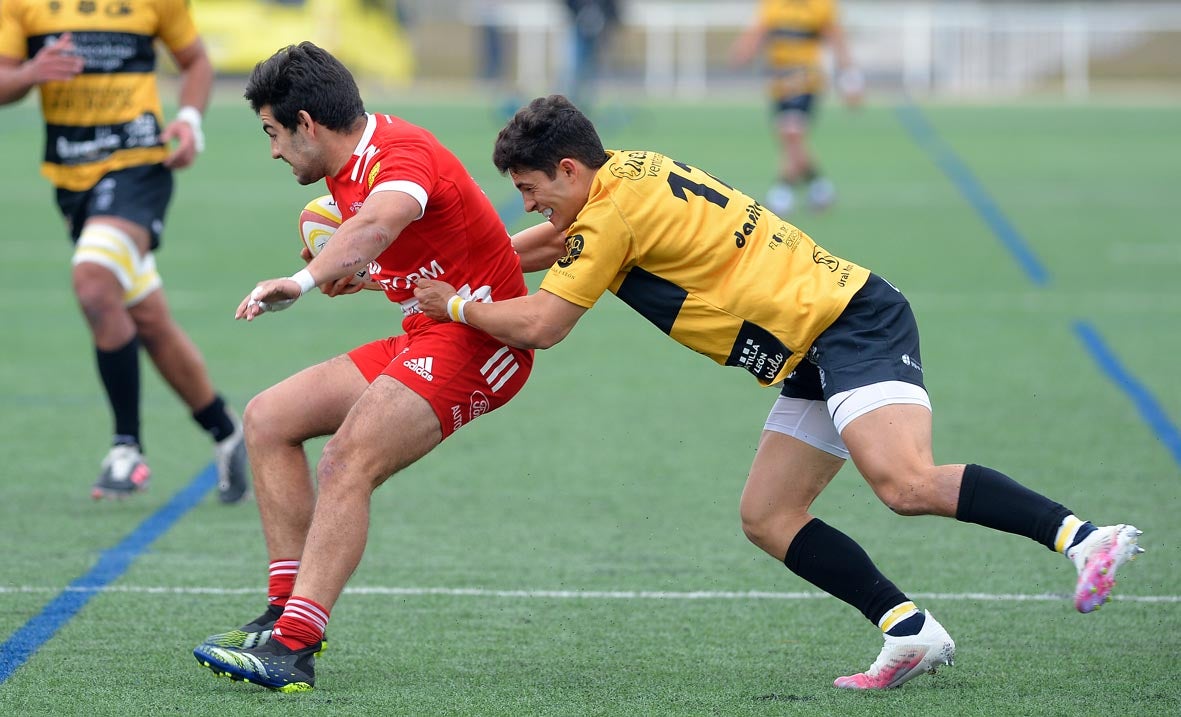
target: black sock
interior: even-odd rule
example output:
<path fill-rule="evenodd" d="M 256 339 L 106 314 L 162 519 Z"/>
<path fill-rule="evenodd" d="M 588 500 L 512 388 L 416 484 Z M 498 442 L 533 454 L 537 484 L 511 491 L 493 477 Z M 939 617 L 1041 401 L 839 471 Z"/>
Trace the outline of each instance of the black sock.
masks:
<path fill-rule="evenodd" d="M 1063 506 L 1017 483 L 1010 478 L 994 470 L 970 463 L 964 470 L 955 519 L 1027 537 L 1054 551 L 1057 532 L 1062 522 L 1072 512 Z"/>
<path fill-rule="evenodd" d="M 922 630 L 925 623 L 925 613 L 919 612 L 914 615 L 899 622 L 886 632 L 888 634 L 895 637 L 911 636 L 916 635 Z"/>
<path fill-rule="evenodd" d="M 214 441 L 219 442 L 230 436 L 234 430 L 234 423 L 226 407 L 223 398 L 217 394 L 214 399 L 209 405 L 193 414 L 194 420 L 211 435 Z"/>
<path fill-rule="evenodd" d="M 139 342 L 137 337 L 133 337 L 126 345 L 113 351 L 106 351 L 96 348 L 96 360 L 99 374 L 108 398 L 114 420 L 114 434 L 126 438 L 132 438 L 136 444 L 142 445 L 140 438 L 140 395 Z"/>
<path fill-rule="evenodd" d="M 794 573 L 813 585 L 856 608 L 876 626 L 887 612 L 896 606 L 909 600 L 896 586 L 881 574 L 861 547 L 849 537 L 814 517 L 797 534 L 789 547 L 783 563 Z"/>

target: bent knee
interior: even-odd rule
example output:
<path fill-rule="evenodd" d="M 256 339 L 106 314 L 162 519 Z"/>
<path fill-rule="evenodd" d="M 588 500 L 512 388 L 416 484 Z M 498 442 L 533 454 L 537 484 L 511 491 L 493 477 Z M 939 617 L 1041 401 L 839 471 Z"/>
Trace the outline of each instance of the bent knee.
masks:
<path fill-rule="evenodd" d="M 743 533 L 751 543 L 778 560 L 783 559 L 792 540 L 799 527 L 809 519 L 806 511 L 795 512 L 763 510 L 752 510 L 743 505 L 740 509 L 740 522 Z"/>
<path fill-rule="evenodd" d="M 284 407 L 274 394 L 273 389 L 268 389 L 250 399 L 243 410 L 242 419 L 243 428 L 248 444 L 256 444 L 282 442 L 290 442 L 292 438 L 284 429 L 284 423 L 282 419 L 291 409 Z"/>
<path fill-rule="evenodd" d="M 877 481 L 873 485 L 873 489 L 880 500 L 894 513 L 905 516 L 926 515 L 932 513 L 932 503 L 929 488 L 929 482 L 920 477 L 901 477 Z"/>

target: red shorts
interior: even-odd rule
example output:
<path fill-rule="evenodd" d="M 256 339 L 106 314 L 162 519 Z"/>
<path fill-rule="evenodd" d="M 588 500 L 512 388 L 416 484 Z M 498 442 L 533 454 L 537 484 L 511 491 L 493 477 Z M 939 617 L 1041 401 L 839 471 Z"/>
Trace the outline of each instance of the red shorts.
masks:
<path fill-rule="evenodd" d="M 444 439 L 467 423 L 505 404 L 518 393 L 531 373 L 534 351 L 509 347 L 483 332 L 459 323 L 436 323 L 409 333 L 374 341 L 347 353 L 369 383 L 386 374 L 405 385 L 430 403 L 439 420 Z"/>

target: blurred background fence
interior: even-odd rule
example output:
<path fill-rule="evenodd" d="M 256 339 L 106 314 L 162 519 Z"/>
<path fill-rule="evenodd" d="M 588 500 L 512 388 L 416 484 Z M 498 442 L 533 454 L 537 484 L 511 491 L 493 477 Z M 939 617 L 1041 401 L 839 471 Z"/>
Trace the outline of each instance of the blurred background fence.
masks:
<path fill-rule="evenodd" d="M 1097 92 L 1181 93 L 1181 2 L 967 2 L 928 0 L 844 0 L 841 14 L 855 54 L 875 92 L 905 92 L 917 97 L 988 98 L 1054 95 L 1083 99 Z M 569 17 L 564 0 L 192 0 L 193 7 L 219 71 L 241 74 L 282 45 L 307 38 L 333 49 L 360 75 L 398 85 L 461 87 L 482 83 L 527 94 L 561 89 L 563 73 L 569 65 Z M 607 42 L 598 81 L 614 89 L 637 91 L 651 97 L 701 98 L 721 92 L 758 86 L 757 69 L 733 70 L 727 65 L 727 48 L 756 11 L 752 0 L 620 0 L 621 24 Z"/>

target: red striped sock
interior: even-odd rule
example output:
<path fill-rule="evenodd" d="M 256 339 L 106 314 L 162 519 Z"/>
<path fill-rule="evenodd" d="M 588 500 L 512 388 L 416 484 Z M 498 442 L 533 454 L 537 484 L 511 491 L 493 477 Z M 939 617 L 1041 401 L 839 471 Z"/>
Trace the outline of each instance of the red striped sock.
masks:
<path fill-rule="evenodd" d="M 300 562 L 299 560 L 275 560 L 270 562 L 269 569 L 268 594 L 268 604 L 280 607 L 285 606 L 292 593 Z"/>
<path fill-rule="evenodd" d="M 272 637 L 292 650 L 298 650 L 321 643 L 329 616 L 328 610 L 312 600 L 294 595 L 288 599 L 283 612 L 275 625 Z"/>

